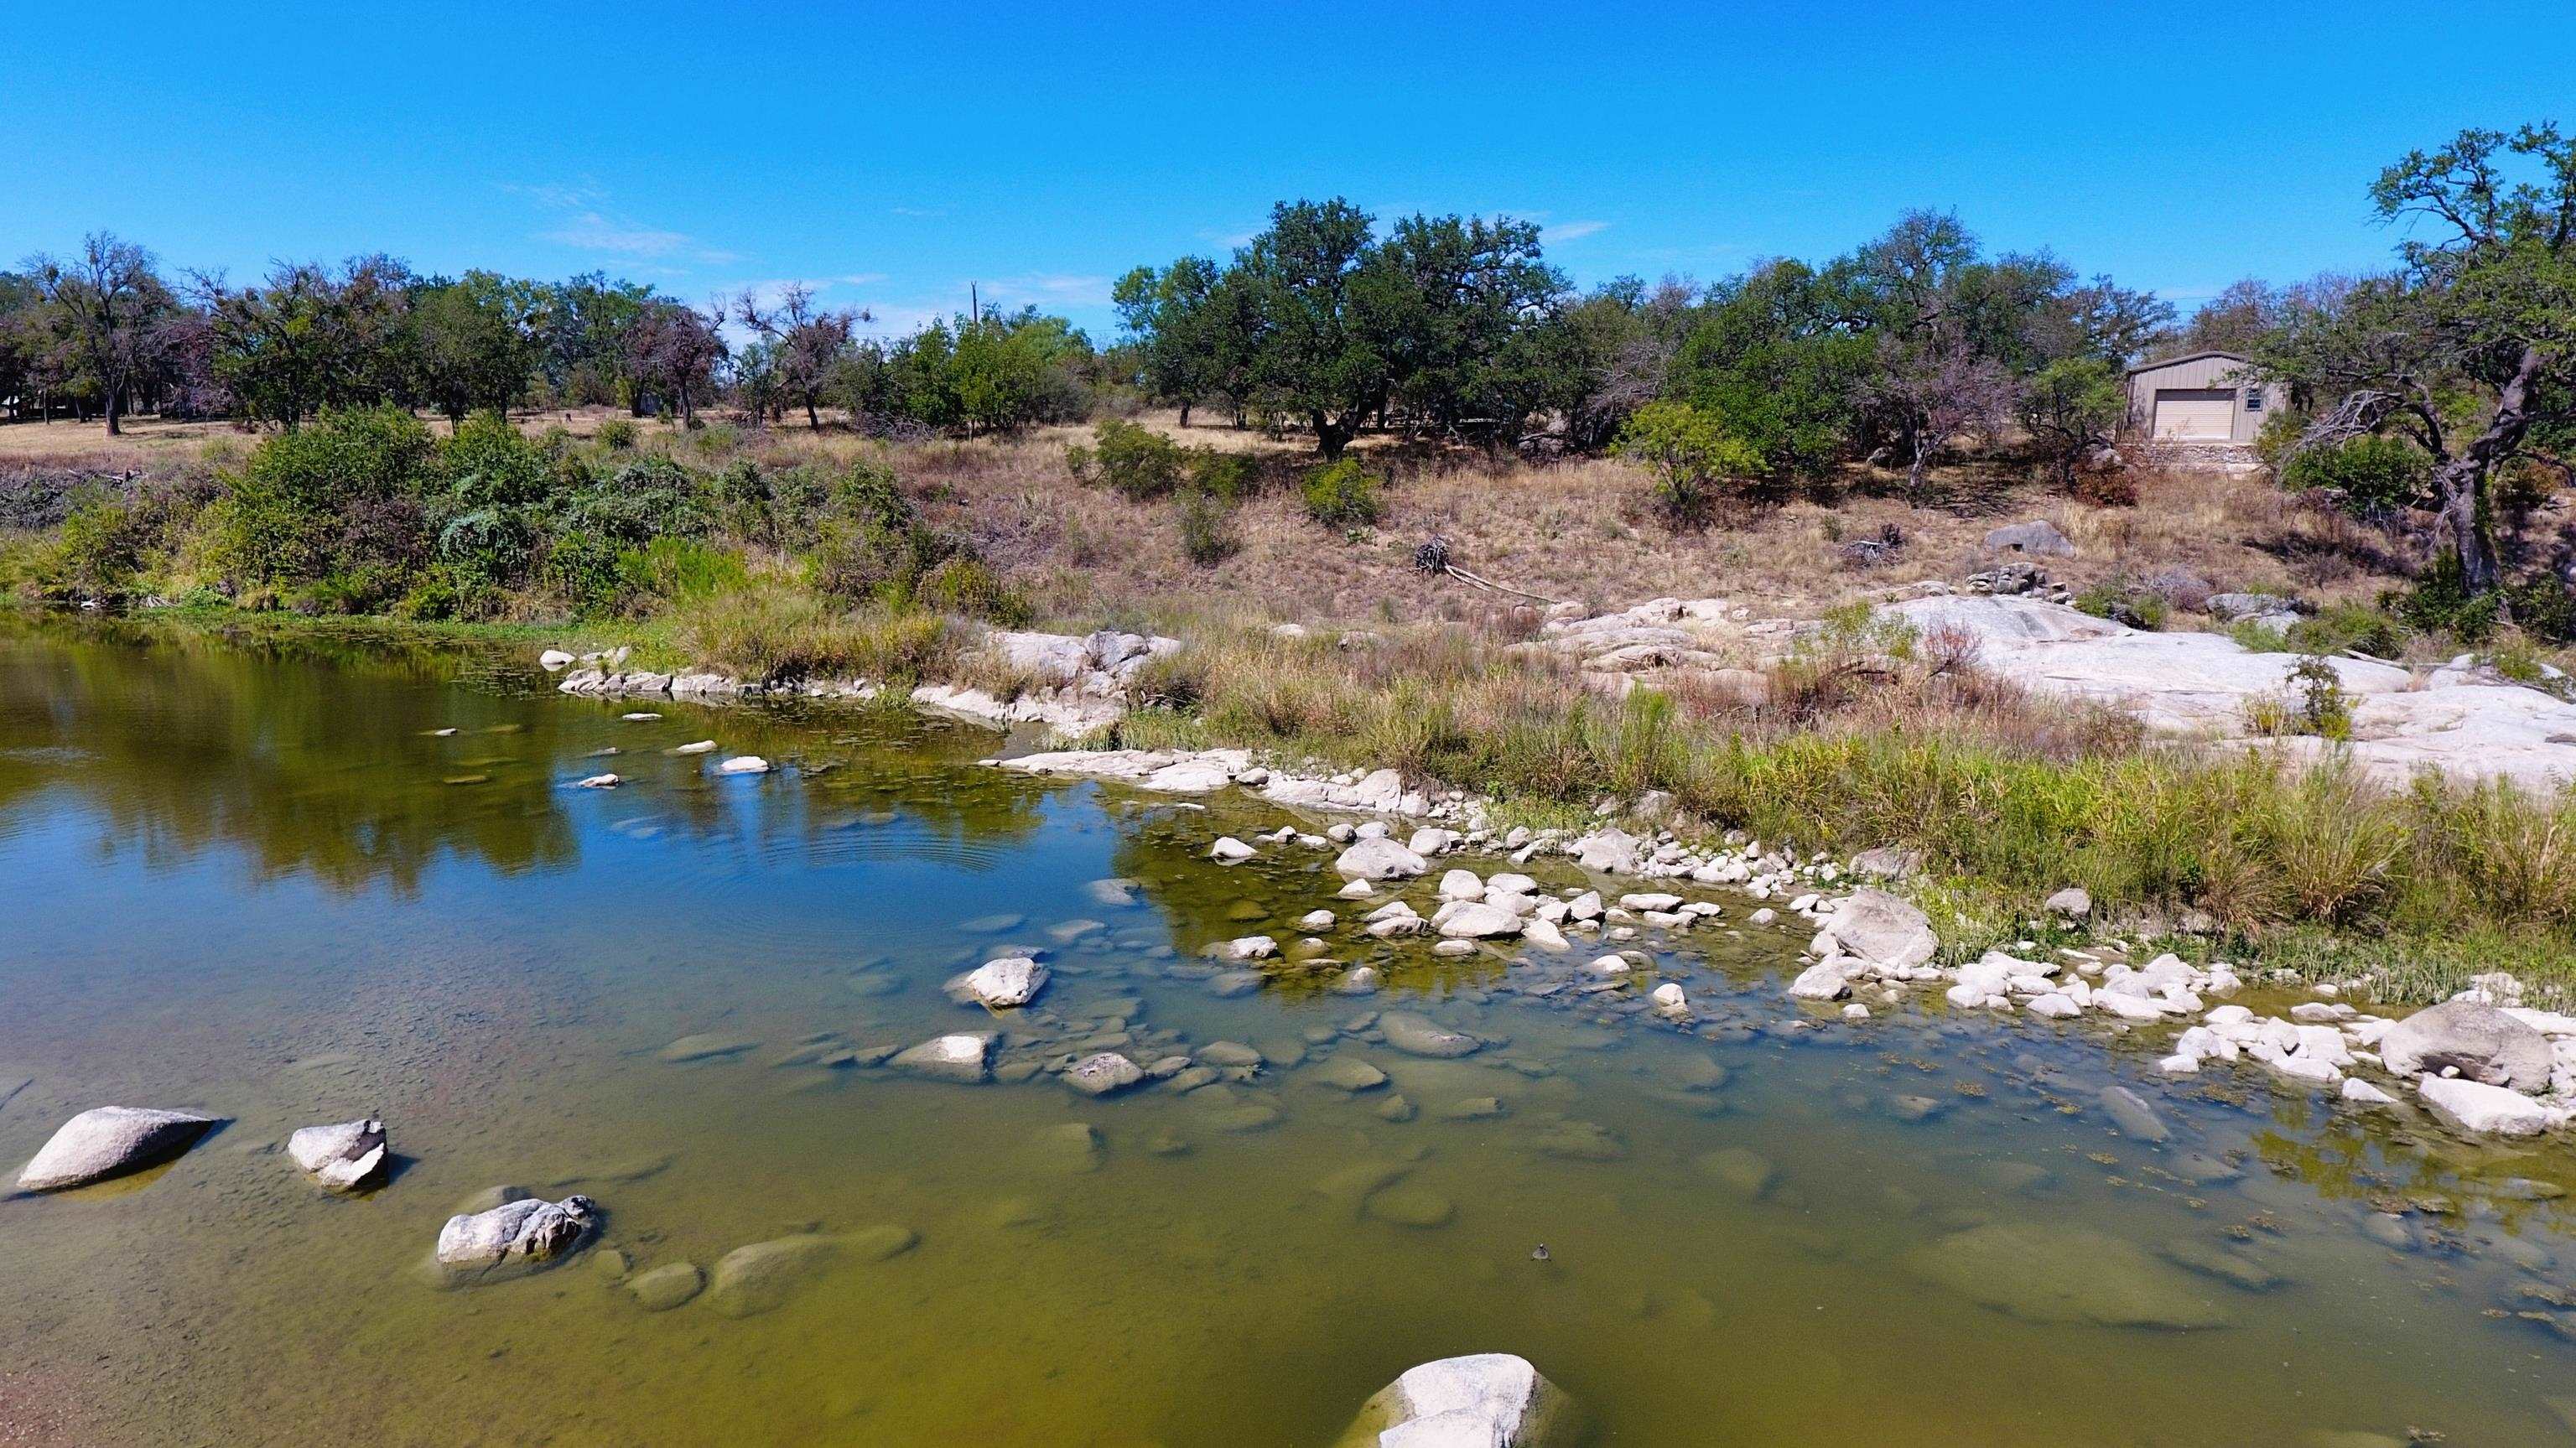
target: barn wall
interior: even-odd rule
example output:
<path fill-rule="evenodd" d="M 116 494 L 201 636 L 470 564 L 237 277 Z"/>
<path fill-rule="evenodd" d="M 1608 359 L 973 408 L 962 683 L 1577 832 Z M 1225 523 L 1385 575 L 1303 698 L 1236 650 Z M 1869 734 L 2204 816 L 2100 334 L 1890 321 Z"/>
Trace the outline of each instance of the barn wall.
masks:
<path fill-rule="evenodd" d="M 2249 367 L 2243 359 L 2215 354 L 2142 369 L 2129 378 L 2130 426 L 2142 435 L 2151 428 L 2154 396 L 2158 389 L 2206 389 L 2233 387 L 2240 391 L 2232 422 L 2231 439 L 2238 444 L 2252 444 L 2265 418 L 2286 404 L 2286 389 L 2275 383 L 2265 388 L 2266 407 L 2260 411 L 2249 411 L 2243 406 L 2241 374 Z"/>

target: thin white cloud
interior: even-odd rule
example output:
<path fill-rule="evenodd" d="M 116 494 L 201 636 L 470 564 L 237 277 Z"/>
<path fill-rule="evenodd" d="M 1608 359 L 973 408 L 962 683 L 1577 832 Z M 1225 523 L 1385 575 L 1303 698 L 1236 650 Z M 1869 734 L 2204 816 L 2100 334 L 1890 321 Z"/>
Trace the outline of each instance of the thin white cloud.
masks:
<path fill-rule="evenodd" d="M 1576 220 L 1545 225 L 1541 229 L 1541 241 L 1547 245 L 1557 245 L 1595 235 L 1609 228 L 1612 223 L 1605 220 Z"/>
<path fill-rule="evenodd" d="M 1083 306 L 1106 307 L 1111 301 L 1112 279 L 1105 276 L 1048 274 L 990 279 L 979 284 L 982 295 L 995 303 L 1014 305 L 1026 303 L 1041 306 Z"/>
<path fill-rule="evenodd" d="M 891 214 L 901 217 L 918 219 L 943 217 L 948 214 L 945 208 L 927 208 L 897 205 L 889 208 Z"/>
<path fill-rule="evenodd" d="M 586 183 L 504 184 L 503 190 L 526 197 L 545 210 L 562 214 L 558 223 L 537 233 L 538 239 L 571 248 L 640 260 L 666 263 L 719 265 L 739 260 L 739 254 L 709 245 L 685 232 L 648 225 L 614 213 L 606 206 L 607 192 L 596 184 Z"/>

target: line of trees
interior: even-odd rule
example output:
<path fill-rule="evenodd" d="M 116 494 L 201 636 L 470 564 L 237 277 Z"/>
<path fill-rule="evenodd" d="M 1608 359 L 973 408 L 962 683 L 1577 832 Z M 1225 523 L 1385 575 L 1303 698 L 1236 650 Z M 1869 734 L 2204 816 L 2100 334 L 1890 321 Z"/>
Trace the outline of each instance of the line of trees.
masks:
<path fill-rule="evenodd" d="M 1367 424 L 1481 440 L 1521 440 L 1542 429 L 1568 447 L 1602 447 L 1646 403 L 1667 400 L 1703 411 L 1774 479 L 1813 476 L 1850 457 L 1878 454 L 1904 466 L 1916 481 L 1954 438 L 1995 434 L 2011 422 L 2029 383 L 2053 365 L 2080 364 L 2096 377 L 2112 376 L 2171 328 L 2173 309 L 2149 294 L 2079 273 L 2047 253 L 1989 256 L 1954 215 L 1912 212 L 1870 243 L 1822 265 L 1777 260 L 1710 287 L 1622 278 L 1581 294 L 1543 257 L 1539 229 L 1527 222 L 1411 215 L 1379 235 L 1372 217 L 1338 199 L 1280 203 L 1267 228 L 1222 264 L 1200 256 L 1129 272 L 1112 294 L 1137 349 L 1138 381 L 1151 398 L 1184 410 L 1216 399 L 1240 420 L 1254 414 L 1300 422 L 1331 459 Z"/>
<path fill-rule="evenodd" d="M 1081 417 L 1112 372 L 1081 331 L 1032 309 L 959 316 L 891 341 L 861 336 L 864 311 L 819 307 L 809 287 L 720 298 L 703 308 L 597 272 L 549 283 L 476 270 L 454 277 L 420 275 L 388 255 L 278 266 L 248 286 L 202 272 L 173 277 L 141 246 L 98 232 L 69 256 L 39 255 L 0 277 L 0 397 L 15 416 L 98 418 L 113 435 L 131 413 L 230 418 L 292 430 L 325 412 L 391 405 L 434 412 L 457 424 L 474 412 L 525 406 L 619 405 L 695 424 L 700 407 L 725 397 L 764 421 L 798 407 L 816 427 L 824 407 L 842 408 L 868 427 L 1003 431 Z"/>

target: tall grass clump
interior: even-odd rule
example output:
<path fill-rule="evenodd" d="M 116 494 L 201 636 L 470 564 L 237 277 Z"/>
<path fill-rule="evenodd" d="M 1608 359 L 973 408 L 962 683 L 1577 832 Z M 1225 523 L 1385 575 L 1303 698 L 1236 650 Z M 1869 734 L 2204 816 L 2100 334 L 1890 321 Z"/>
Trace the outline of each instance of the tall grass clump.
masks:
<path fill-rule="evenodd" d="M 736 678 L 768 685 L 816 678 L 858 678 L 898 685 L 945 677 L 954 666 L 962 646 L 949 619 L 936 613 L 876 606 L 845 608 L 805 590 L 770 580 L 685 605 L 677 618 L 676 640 L 691 658 Z"/>

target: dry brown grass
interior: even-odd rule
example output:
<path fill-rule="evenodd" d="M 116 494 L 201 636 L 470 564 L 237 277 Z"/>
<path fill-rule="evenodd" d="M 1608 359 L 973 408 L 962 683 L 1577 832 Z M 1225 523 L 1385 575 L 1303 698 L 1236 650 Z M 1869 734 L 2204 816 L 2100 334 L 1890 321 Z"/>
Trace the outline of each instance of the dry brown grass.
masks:
<path fill-rule="evenodd" d="M 2078 555 L 2044 564 L 2073 589 L 2187 569 L 2216 590 L 2294 591 L 2323 603 L 2368 599 L 2399 581 L 2406 563 L 2382 537 L 2286 497 L 2264 476 L 2144 473 L 2135 507 L 2101 507 L 2034 485 L 2007 459 L 1939 470 L 1923 496 L 1908 496 L 1896 475 L 1854 467 L 1827 497 L 1728 509 L 1704 532 L 1674 532 L 1644 508 L 1645 479 L 1625 463 L 1597 458 L 1539 467 L 1469 448 L 1368 437 L 1355 450 L 1390 479 L 1387 518 L 1354 538 L 1325 530 L 1303 517 L 1292 484 L 1314 457 L 1302 438 L 1274 439 L 1202 411 L 1185 430 L 1168 411 L 1137 420 L 1190 445 L 1262 457 L 1273 487 L 1242 505 L 1231 522 L 1238 549 L 1212 568 L 1185 558 L 1172 502 L 1137 503 L 1073 481 L 1062 455 L 1088 428 L 1043 428 L 1018 437 L 885 446 L 828 417 L 821 431 L 789 423 L 688 435 L 656 421 L 641 424 L 639 444 L 706 465 L 737 446 L 775 465 L 885 455 L 914 484 L 934 522 L 965 534 L 1033 596 L 1043 614 L 1066 623 L 1173 621 L 1216 614 L 1362 624 L 1513 617 L 1515 601 L 1412 571 L 1412 548 L 1437 533 L 1466 567 L 1518 587 L 1601 611 L 1655 596 L 1728 597 L 1762 615 L 1805 615 L 1923 577 L 1957 581 L 1995 561 L 1979 541 L 1998 523 L 2046 517 L 2078 545 Z M 256 438 L 226 423 L 167 423 L 144 417 L 113 441 L 96 422 L 0 425 L 0 466 L 140 471 L 238 455 Z M 531 432 L 558 427 L 585 438 L 623 410 L 585 407 L 513 414 Z M 1845 558 L 1844 543 L 1889 535 L 1904 539 L 1892 562 L 1863 567 Z"/>
<path fill-rule="evenodd" d="M 1949 472 L 1919 501 L 1882 476 L 1858 468 L 1831 499 L 1734 508 L 1701 533 L 1674 532 L 1643 508 L 1644 478 L 1623 462 L 1593 459 L 1540 467 L 1476 452 L 1378 450 L 1369 459 L 1390 477 L 1387 519 L 1352 539 L 1305 519 L 1292 490 L 1279 487 L 1242 505 L 1234 524 L 1239 550 L 1211 569 L 1185 559 L 1170 502 L 1136 503 L 1073 483 L 1061 451 L 1086 433 L 1056 428 L 1016 439 L 905 448 L 898 467 L 933 493 L 928 510 L 1030 586 L 1044 612 L 1064 618 L 1122 614 L 1146 619 L 1221 609 L 1260 617 L 1362 623 L 1510 617 L 1514 601 L 1412 571 L 1412 548 L 1437 533 L 1465 566 L 1511 585 L 1599 611 L 1658 596 L 1731 598 L 1759 614 L 1804 615 L 1922 577 L 1956 581 L 1996 561 L 1980 541 L 1998 523 L 2047 517 L 2078 545 L 2076 557 L 2045 561 L 2050 573 L 2079 591 L 2097 582 L 2135 582 L 2174 567 L 2199 575 L 2214 590 L 2296 591 L 2322 602 L 2368 598 L 2397 580 L 2396 559 L 2373 559 L 2357 529 L 2287 499 L 2264 477 L 2156 473 L 2142 477 L 2137 507 L 2095 507 L 1987 467 Z M 1276 459 L 1292 479 L 1308 450 L 1220 427 L 1170 428 L 1196 445 L 1219 437 Z M 1894 562 L 1865 568 L 1845 559 L 1844 542 L 1882 537 L 1892 527 L 1905 541 Z M 795 429 L 771 434 L 769 446 L 790 454 L 860 445 Z"/>

